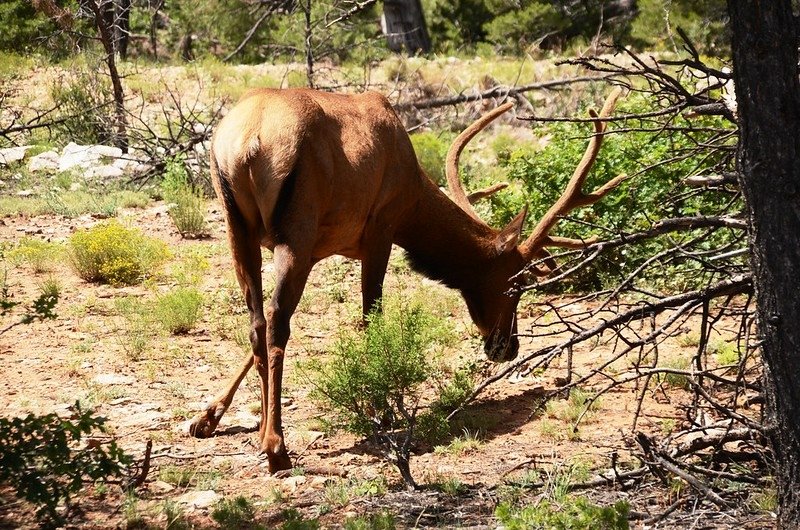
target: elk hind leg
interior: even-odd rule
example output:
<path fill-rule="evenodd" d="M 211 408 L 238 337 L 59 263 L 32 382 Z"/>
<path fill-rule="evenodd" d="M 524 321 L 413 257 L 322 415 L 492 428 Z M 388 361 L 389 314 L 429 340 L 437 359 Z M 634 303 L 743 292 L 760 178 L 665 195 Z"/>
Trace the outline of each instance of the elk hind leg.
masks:
<path fill-rule="evenodd" d="M 221 393 L 212 400 L 205 410 L 195 417 L 190 424 L 190 434 L 197 437 L 204 438 L 212 435 L 224 413 L 228 409 L 241 382 L 254 363 L 254 358 L 266 356 L 266 320 L 264 316 L 261 269 L 262 257 L 258 239 L 250 236 L 253 231 L 248 231 L 242 219 L 229 219 L 229 236 L 235 271 L 249 311 L 251 324 L 250 339 L 253 354 L 247 356 L 241 367 L 234 375 Z M 265 413 L 263 405 L 261 427 L 262 439 L 265 423 Z"/>

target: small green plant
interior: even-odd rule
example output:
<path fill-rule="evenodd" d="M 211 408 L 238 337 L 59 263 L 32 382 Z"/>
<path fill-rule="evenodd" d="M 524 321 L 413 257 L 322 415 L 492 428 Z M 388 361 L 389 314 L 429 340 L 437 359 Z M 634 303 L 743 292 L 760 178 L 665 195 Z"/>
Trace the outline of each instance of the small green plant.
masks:
<path fill-rule="evenodd" d="M 420 406 L 422 387 L 433 371 L 431 350 L 437 340 L 435 318 L 420 305 L 394 304 L 390 301 L 384 308 L 384 313 L 371 313 L 365 334 L 359 335 L 343 335 L 336 343 L 329 364 L 311 363 L 307 365 L 315 387 L 314 398 L 333 412 L 335 423 L 355 434 L 369 437 L 385 451 L 385 455 L 393 460 L 407 485 L 412 488 L 417 486 L 410 472 L 409 462 Z"/>
<path fill-rule="evenodd" d="M 199 290 L 193 287 L 178 287 L 157 297 L 154 308 L 154 317 L 168 332 L 174 335 L 187 333 L 192 330 L 201 316 L 203 304 L 203 295 Z"/>
<path fill-rule="evenodd" d="M 305 519 L 301 513 L 297 510 L 292 508 L 283 511 L 282 513 L 284 521 L 280 527 L 283 530 L 317 530 L 319 527 L 319 523 L 317 519 Z"/>
<path fill-rule="evenodd" d="M 223 499 L 216 504 L 211 514 L 212 519 L 218 523 L 221 528 L 234 529 L 246 529 L 254 527 L 254 519 L 256 515 L 256 508 L 251 500 L 246 497 L 240 495 L 230 499 Z"/>
<path fill-rule="evenodd" d="M 89 229 L 76 232 L 70 239 L 69 244 L 73 266 L 80 277 L 90 282 L 107 283 L 117 286 L 135 284 L 154 274 L 155 269 L 165 261 L 168 255 L 166 245 L 159 240 L 147 237 L 139 230 L 126 227 L 114 219 L 97 225 Z"/>
<path fill-rule="evenodd" d="M 169 205 L 169 215 L 181 235 L 186 238 L 198 238 L 208 236 L 208 231 L 205 215 L 206 208 L 205 200 L 201 192 L 193 187 L 189 177 L 188 171 L 183 161 L 178 158 L 172 158 L 167 164 L 161 187 L 164 198 Z"/>
<path fill-rule="evenodd" d="M 433 449 L 435 453 L 444 454 L 463 455 L 468 453 L 481 447 L 484 442 L 480 438 L 478 434 L 479 433 L 471 432 L 465 429 L 462 434 L 452 439 L 448 445 L 444 446 L 437 446 Z"/>
<path fill-rule="evenodd" d="M 579 419 L 587 419 L 594 412 L 600 408 L 601 404 L 600 399 L 593 399 L 591 395 L 581 388 L 576 387 L 571 389 L 567 400 L 558 402 L 549 401 L 546 406 L 546 412 L 548 416 L 575 425 Z"/>
<path fill-rule="evenodd" d="M 73 419 L 63 419 L 54 414 L 38 416 L 30 415 L 23 418 L 0 418 L 0 483 L 10 486 L 18 497 L 36 506 L 36 515 L 43 524 L 49 526 L 61 525 L 71 510 L 73 498 L 87 484 L 120 476 L 132 460 L 112 441 L 109 445 L 93 444 L 80 447 L 81 440 L 98 432 L 104 432 L 105 419 L 94 415 L 93 411 L 82 409 L 77 402 L 73 408 L 74 415 Z M 63 510 L 58 509 L 63 504 Z"/>
<path fill-rule="evenodd" d="M 164 530 L 189 530 L 192 526 L 186 518 L 183 507 L 173 500 L 165 500 L 162 506 L 162 511 L 166 519 Z"/>
<path fill-rule="evenodd" d="M 120 326 L 115 334 L 123 351 L 131 361 L 140 361 L 149 348 L 153 337 L 154 319 L 153 312 L 150 304 L 135 296 L 130 296 L 116 299 L 115 303 L 116 309 L 120 316 Z"/>
<path fill-rule="evenodd" d="M 160 480 L 164 481 L 177 487 L 187 487 L 191 486 L 200 489 L 213 489 L 216 485 L 221 477 L 220 471 L 212 470 L 205 471 L 197 468 L 172 465 L 167 465 L 160 469 L 158 475 Z"/>
<path fill-rule="evenodd" d="M 394 516 L 386 510 L 384 510 L 377 513 L 349 518 L 344 522 L 344 530 L 394 530 L 396 527 Z"/>
<path fill-rule="evenodd" d="M 39 274 L 47 272 L 52 272 L 56 267 L 64 251 L 63 245 L 33 238 L 25 237 L 18 242 L 15 248 L 8 251 L 7 256 L 10 262 L 14 263 L 23 264 L 30 266 L 34 273 Z"/>
<path fill-rule="evenodd" d="M 110 81 L 94 70 L 78 71 L 59 78 L 51 89 L 51 96 L 58 114 L 53 126 L 55 134 L 66 142 L 71 141 L 83 144 L 105 144 L 114 138 L 113 98 Z"/>
<path fill-rule="evenodd" d="M 726 342 L 720 341 L 711 345 L 709 351 L 715 358 L 719 366 L 723 366 L 738 365 L 741 359 L 740 350 L 735 346 L 737 345 Z"/>
<path fill-rule="evenodd" d="M 454 476 L 440 476 L 430 484 L 437 490 L 447 495 L 454 497 L 461 495 L 467 491 L 467 486 L 458 478 Z"/>
<path fill-rule="evenodd" d="M 691 384 L 689 376 L 681 373 L 667 372 L 660 374 L 659 381 L 667 384 L 672 387 L 686 390 L 690 388 Z M 662 368 L 681 371 L 685 371 L 690 368 L 691 360 L 689 357 L 681 356 L 677 356 L 666 360 L 660 367 Z"/>

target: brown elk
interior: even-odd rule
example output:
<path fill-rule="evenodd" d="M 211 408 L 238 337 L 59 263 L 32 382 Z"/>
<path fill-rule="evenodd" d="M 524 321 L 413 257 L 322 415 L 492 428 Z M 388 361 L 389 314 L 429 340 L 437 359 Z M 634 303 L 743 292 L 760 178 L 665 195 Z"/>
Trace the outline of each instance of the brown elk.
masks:
<path fill-rule="evenodd" d="M 538 274 L 550 273 L 553 263 L 544 247 L 582 247 L 587 242 L 548 235 L 560 216 L 573 209 L 596 202 L 620 183 L 624 176 L 614 178 L 589 195 L 580 190 L 598 153 L 605 128 L 602 118 L 610 115 L 620 92 L 613 92 L 593 122 L 595 132 L 562 197 L 552 206 L 525 241 L 518 245 L 526 214 L 525 209 L 499 232 L 479 219 L 458 177 L 458 159 L 465 145 L 490 122 L 512 107 L 508 103 L 482 116 L 455 140 L 447 157 L 448 198 L 420 168 L 407 133 L 386 98 L 378 94 L 342 95 L 303 89 L 276 90 L 262 89 L 249 92 L 221 121 L 215 133 L 211 153 L 212 182 L 224 209 L 234 267 L 250 313 L 252 353 L 224 390 L 193 420 L 189 431 L 196 437 L 210 437 L 231 401 L 238 386 L 254 362 L 260 377 L 262 401 L 259 449 L 267 455 L 270 473 L 291 467 L 282 432 L 280 402 L 284 353 L 290 333 L 290 321 L 312 268 L 320 259 L 336 254 L 360 260 L 363 310 L 366 315 L 381 297 L 383 280 L 393 243 L 405 249 L 414 269 L 461 292 L 471 317 L 485 341 L 485 352 L 492 361 L 507 361 L 518 355 L 516 310 L 519 294 L 508 294 L 516 282 L 512 278 L 534 260 L 543 263 L 533 269 Z M 261 246 L 272 249 L 277 284 L 265 312 L 262 293 Z M 471 198 L 495 192 L 497 185 Z"/>

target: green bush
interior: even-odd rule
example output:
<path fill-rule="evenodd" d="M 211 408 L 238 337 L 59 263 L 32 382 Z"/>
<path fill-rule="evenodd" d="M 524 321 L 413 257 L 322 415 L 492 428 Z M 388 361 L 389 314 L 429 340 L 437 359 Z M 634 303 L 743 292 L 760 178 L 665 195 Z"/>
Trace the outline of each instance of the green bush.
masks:
<path fill-rule="evenodd" d="M 313 362 L 308 365 L 314 386 L 313 398 L 331 411 L 333 423 L 352 433 L 370 438 L 379 444 L 394 461 L 408 486 L 416 486 L 409 472 L 410 451 L 421 406 L 420 401 L 424 384 L 434 372 L 433 350 L 441 335 L 434 317 L 422 305 L 394 304 L 390 302 L 384 306 L 384 312 L 370 314 L 368 327 L 363 334 L 343 335 L 336 343 L 328 364 Z"/>
<path fill-rule="evenodd" d="M 241 530 L 254 527 L 253 520 L 256 514 L 256 509 L 251 500 L 243 496 L 239 495 L 232 499 L 223 499 L 216 504 L 211 514 L 212 519 L 218 523 L 221 528 L 236 529 Z"/>
<path fill-rule="evenodd" d="M 157 297 L 154 309 L 154 317 L 168 332 L 174 335 L 186 333 L 193 329 L 202 314 L 203 296 L 199 290 L 193 287 L 178 287 Z"/>
<path fill-rule="evenodd" d="M 35 273 L 52 272 L 55 268 L 61 257 L 64 251 L 63 245 L 29 237 L 24 237 L 19 241 L 15 247 L 7 252 L 8 259 L 13 263 L 24 263 L 30 266 Z"/>
<path fill-rule="evenodd" d="M 108 78 L 93 70 L 73 69 L 73 73 L 68 74 L 68 77 L 59 77 L 51 89 L 51 96 L 57 109 L 56 121 L 54 121 L 53 130 L 57 138 L 64 143 L 71 142 L 82 144 L 106 144 L 111 142 L 115 134 L 115 124 L 112 89 Z"/>
<path fill-rule="evenodd" d="M 562 503 L 555 503 L 545 498 L 533 506 L 519 508 L 507 503 L 500 503 L 496 509 L 495 515 L 506 530 L 552 530 L 556 529 L 585 530 L 625 530 L 629 529 L 628 516 L 630 508 L 626 501 L 620 501 L 609 507 L 603 507 L 593 504 L 583 496 L 575 498 L 568 498 Z"/>
<path fill-rule="evenodd" d="M 588 238 L 595 234 L 606 237 L 648 229 L 655 219 L 703 214 L 718 215 L 730 210 L 730 194 L 710 191 L 699 195 L 682 193 L 681 180 L 715 166 L 720 160 L 719 156 L 692 155 L 696 149 L 726 125 L 721 118 L 708 117 L 687 122 L 678 117 L 671 126 L 693 125 L 695 132 L 656 135 L 646 131 L 607 135 L 584 189 L 588 191 L 622 173 L 633 176 L 593 206 L 574 210 L 556 226 L 552 234 L 576 238 Z M 487 202 L 492 211 L 491 222 L 496 226 L 506 225 L 526 204 L 530 207 L 525 230 L 530 230 L 562 193 L 586 147 L 590 126 L 585 123 L 552 123 L 542 127 L 540 134 L 551 139 L 544 148 L 534 154 L 528 149 L 514 150 L 502 164 L 506 178 L 518 184 L 491 197 Z M 658 251 L 695 237 L 697 232 L 687 231 L 607 254 L 587 269 L 560 284 L 561 289 L 591 290 L 613 284 Z M 698 266 L 695 261 L 687 260 L 675 266 L 668 275 L 659 274 L 658 287 L 679 289 L 702 279 L 693 273 Z M 632 96 L 621 102 L 618 115 L 654 110 L 643 97 Z M 703 242 L 703 248 L 713 248 L 726 241 L 727 234 L 719 232 Z M 488 181 L 477 181 L 472 187 L 486 186 Z"/>
<path fill-rule="evenodd" d="M 419 164 L 431 179 L 439 185 L 445 185 L 446 181 L 445 172 L 445 163 L 447 152 L 453 139 L 453 135 L 445 133 L 425 132 L 420 133 L 416 133 L 410 136 Z"/>
<path fill-rule="evenodd" d="M 125 227 L 116 220 L 111 220 L 97 225 L 89 229 L 78 231 L 68 240 L 73 265 L 80 277 L 91 282 L 108 283 L 115 286 L 136 284 L 154 273 L 154 270 L 164 262 L 168 256 L 166 245 L 159 240 L 147 237 L 139 229 Z"/>
<path fill-rule="evenodd" d="M 181 235 L 188 238 L 197 238 L 207 236 L 208 232 L 206 220 L 206 204 L 202 193 L 192 185 L 188 171 L 181 159 L 173 159 L 168 162 L 161 187 L 165 201 L 169 203 L 168 214 Z"/>
<path fill-rule="evenodd" d="M 30 415 L 23 418 L 0 418 L 0 483 L 12 487 L 17 496 L 35 506 L 37 516 L 44 525 L 51 526 L 61 525 L 72 507 L 71 502 L 85 484 L 120 476 L 132 460 L 112 441 L 109 445 L 94 444 L 79 445 L 82 439 L 104 431 L 105 418 L 94 416 L 92 410 L 83 410 L 76 402 L 73 419 L 60 419 L 56 414 L 38 416 Z M 58 510 L 63 503 L 65 510 Z"/>

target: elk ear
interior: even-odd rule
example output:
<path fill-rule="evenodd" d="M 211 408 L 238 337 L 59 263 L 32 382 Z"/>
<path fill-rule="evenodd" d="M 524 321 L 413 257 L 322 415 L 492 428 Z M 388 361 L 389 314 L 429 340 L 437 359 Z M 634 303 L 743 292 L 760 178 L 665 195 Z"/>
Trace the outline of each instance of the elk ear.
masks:
<path fill-rule="evenodd" d="M 496 236 L 494 241 L 498 254 L 501 254 L 515 248 L 521 236 L 522 230 L 527 213 L 527 204 L 520 213 Z"/>

